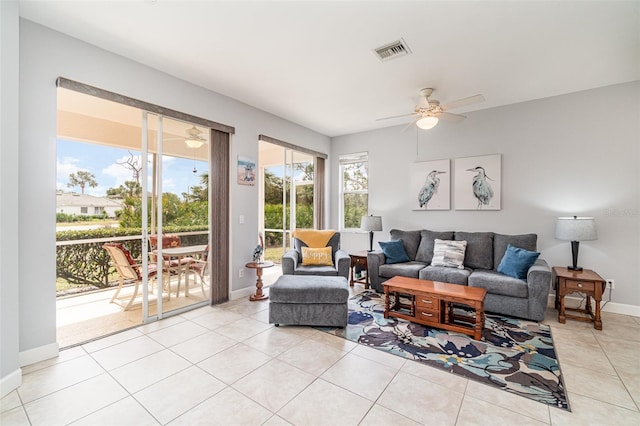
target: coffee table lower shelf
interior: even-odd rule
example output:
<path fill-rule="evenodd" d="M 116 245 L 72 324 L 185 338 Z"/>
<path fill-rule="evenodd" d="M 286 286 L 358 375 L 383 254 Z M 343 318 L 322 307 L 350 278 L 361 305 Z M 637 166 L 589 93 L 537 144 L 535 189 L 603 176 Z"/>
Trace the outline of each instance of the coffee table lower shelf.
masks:
<path fill-rule="evenodd" d="M 470 287 L 460 285 L 403 277 L 395 277 L 383 283 L 385 295 L 385 318 L 394 317 L 429 326 L 470 335 L 476 340 L 481 340 L 485 321 L 484 304 L 486 289 Z M 476 313 L 475 318 L 470 318 L 454 314 L 454 304 L 462 304 L 473 308 Z M 394 295 L 394 302 L 390 302 L 390 294 Z M 402 302 L 400 296 L 407 300 Z"/>

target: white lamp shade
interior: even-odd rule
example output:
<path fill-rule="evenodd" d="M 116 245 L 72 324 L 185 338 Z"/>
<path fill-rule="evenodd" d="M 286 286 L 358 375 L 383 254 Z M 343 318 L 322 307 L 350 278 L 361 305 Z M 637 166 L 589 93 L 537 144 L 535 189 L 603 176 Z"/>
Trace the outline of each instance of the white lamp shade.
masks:
<path fill-rule="evenodd" d="M 362 216 L 361 223 L 361 229 L 364 231 L 382 231 L 382 220 L 381 216 L 375 216 L 371 215 L 369 216 Z"/>
<path fill-rule="evenodd" d="M 436 126 L 439 120 L 438 117 L 427 115 L 419 119 L 416 123 L 417 126 L 422 129 L 426 130 L 431 129 Z"/>
<path fill-rule="evenodd" d="M 556 230 L 555 235 L 557 239 L 571 241 L 583 241 L 596 240 L 597 236 L 594 217 L 580 217 L 574 216 L 572 217 L 558 217 L 556 225 Z"/>

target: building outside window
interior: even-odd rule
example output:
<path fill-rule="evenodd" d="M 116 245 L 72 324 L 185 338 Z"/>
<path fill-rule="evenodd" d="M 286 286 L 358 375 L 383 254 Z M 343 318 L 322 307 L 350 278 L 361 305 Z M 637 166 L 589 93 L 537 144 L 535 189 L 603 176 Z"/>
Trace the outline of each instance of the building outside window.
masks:
<path fill-rule="evenodd" d="M 340 176 L 340 199 L 339 203 L 340 223 L 340 229 L 345 230 L 354 230 L 360 228 L 361 217 L 368 214 L 368 152 L 348 154 L 339 156 Z"/>

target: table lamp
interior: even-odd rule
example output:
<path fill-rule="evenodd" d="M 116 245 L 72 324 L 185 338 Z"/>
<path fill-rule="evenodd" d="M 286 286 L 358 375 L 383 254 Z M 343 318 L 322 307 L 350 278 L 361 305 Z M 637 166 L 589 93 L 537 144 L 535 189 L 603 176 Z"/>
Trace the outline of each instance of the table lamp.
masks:
<path fill-rule="evenodd" d="M 369 232 L 370 246 L 369 252 L 373 251 L 373 231 L 382 231 L 382 221 L 381 216 L 375 216 L 371 215 L 369 216 L 362 216 L 361 223 L 361 229 Z"/>
<path fill-rule="evenodd" d="M 577 266 L 579 246 L 580 241 L 596 240 L 597 236 L 594 217 L 582 217 L 574 216 L 572 217 L 558 217 L 557 219 L 555 236 L 557 239 L 571 241 L 572 253 L 572 266 L 566 267 L 570 270 L 576 271 L 580 271 L 584 268 Z"/>

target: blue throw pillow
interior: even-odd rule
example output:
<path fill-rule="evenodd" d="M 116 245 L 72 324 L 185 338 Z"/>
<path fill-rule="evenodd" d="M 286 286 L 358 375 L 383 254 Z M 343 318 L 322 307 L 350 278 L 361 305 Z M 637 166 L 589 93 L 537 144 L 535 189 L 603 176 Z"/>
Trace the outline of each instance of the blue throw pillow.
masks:
<path fill-rule="evenodd" d="M 536 261 L 541 253 L 526 250 L 521 248 L 515 247 L 510 244 L 508 244 L 506 251 L 497 269 L 498 272 L 519 279 L 526 279 L 528 270 Z"/>
<path fill-rule="evenodd" d="M 411 261 L 410 260 L 403 245 L 402 240 L 392 240 L 388 242 L 378 242 L 386 259 L 385 263 L 389 264 L 405 262 Z"/>

